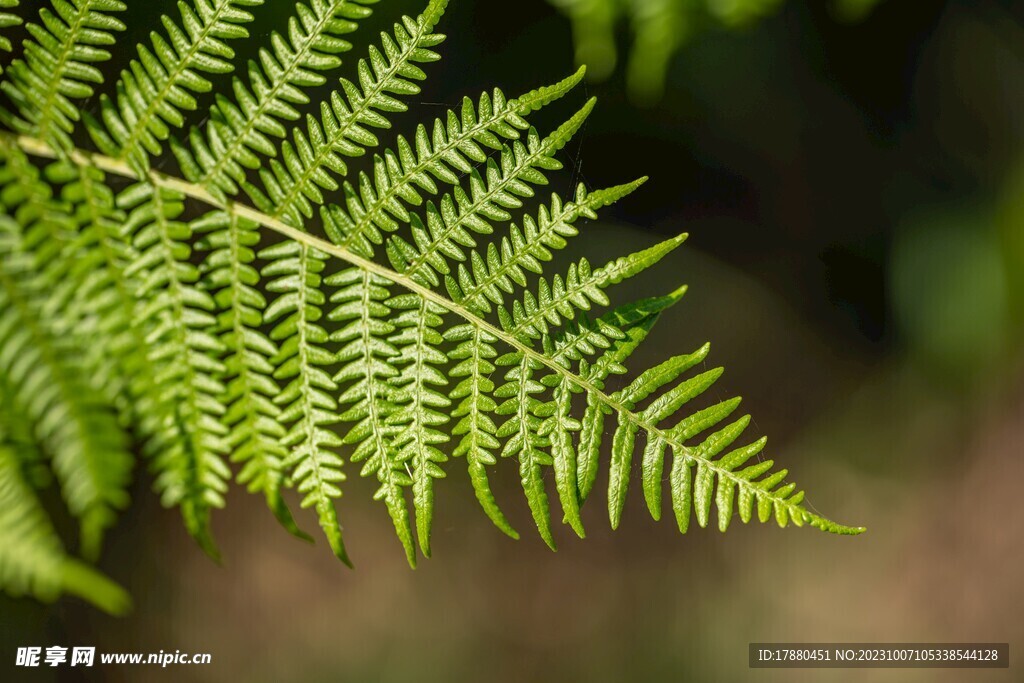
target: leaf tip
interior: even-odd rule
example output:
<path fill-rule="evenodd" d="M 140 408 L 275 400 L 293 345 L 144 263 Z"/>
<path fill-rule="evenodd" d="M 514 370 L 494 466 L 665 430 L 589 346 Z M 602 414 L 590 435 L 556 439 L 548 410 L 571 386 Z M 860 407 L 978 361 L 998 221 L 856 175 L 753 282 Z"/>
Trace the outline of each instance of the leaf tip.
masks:
<path fill-rule="evenodd" d="M 559 85 L 564 87 L 566 92 L 572 89 L 582 81 L 586 74 L 587 70 L 586 65 L 581 65 L 574 73 L 564 79 Z"/>
<path fill-rule="evenodd" d="M 131 597 L 125 589 L 104 575 L 99 573 L 87 564 L 68 558 L 61 567 L 61 584 L 64 591 L 86 600 L 108 614 L 115 616 L 123 616 L 131 612 L 133 605 Z"/>
<path fill-rule="evenodd" d="M 354 569 L 354 565 L 350 558 L 345 551 L 343 547 L 340 553 L 335 552 L 335 556 L 346 566 L 350 569 Z"/>
<path fill-rule="evenodd" d="M 685 284 L 680 286 L 676 289 L 669 293 L 666 297 L 668 299 L 673 303 L 674 303 L 681 299 L 687 292 L 689 288 L 689 285 Z M 710 345 L 706 345 L 709 347 Z"/>

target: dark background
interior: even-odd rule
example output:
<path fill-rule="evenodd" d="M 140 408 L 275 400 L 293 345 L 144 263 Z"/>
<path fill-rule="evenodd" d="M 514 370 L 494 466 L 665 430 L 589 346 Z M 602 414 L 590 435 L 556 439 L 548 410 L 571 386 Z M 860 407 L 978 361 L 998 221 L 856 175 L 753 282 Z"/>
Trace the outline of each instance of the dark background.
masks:
<path fill-rule="evenodd" d="M 654 524 L 634 490 L 620 531 L 608 532 L 601 490 L 585 510 L 586 542 L 559 528 L 560 551 L 552 555 L 532 533 L 514 465 L 500 463 L 495 493 L 525 538 L 510 542 L 480 514 L 458 460 L 439 487 L 434 558 L 410 572 L 371 483 L 351 475 L 339 508 L 356 571 L 338 566 L 324 546 L 304 546 L 278 529 L 259 501 L 236 490 L 214 523 L 227 565 L 216 567 L 187 539 L 175 512 L 162 510 L 140 475 L 133 508 L 111 538 L 102 567 L 131 590 L 137 606 L 130 617 L 111 620 L 70 599 L 49 607 L 0 597 L 0 654 L 20 645 L 96 645 L 100 651 L 210 651 L 213 665 L 159 670 L 125 667 L 93 668 L 91 680 L 300 681 L 1016 680 L 1015 672 L 859 671 L 748 671 L 748 641 L 1011 641 L 1011 661 L 1024 641 L 1021 533 L 1024 523 L 1019 484 L 1024 473 L 1024 369 L 1020 344 L 1024 305 L 1024 9 L 1019 2 L 884 1 L 859 24 L 838 23 L 820 2 L 789 2 L 773 17 L 738 32 L 715 28 L 696 35 L 672 61 L 664 98 L 652 107 L 631 104 L 621 75 L 586 86 L 533 119 L 543 134 L 595 94 L 600 103 L 584 129 L 562 155 L 567 169 L 553 178 L 552 189 L 568 194 L 578 181 L 596 189 L 648 174 L 652 181 L 587 227 L 571 249 L 597 263 L 682 231 L 691 233 L 686 246 L 649 273 L 612 293 L 621 301 L 690 284 L 690 294 L 663 319 L 637 364 L 641 367 L 712 340 L 711 363 L 729 369 L 715 391 L 743 395 L 757 431 L 771 436 L 768 455 L 789 467 L 822 515 L 869 528 L 860 538 L 836 538 L 805 530 L 734 526 L 727 535 L 696 529 L 680 538 L 669 519 Z M 574 69 L 569 23 L 543 1 L 454 0 L 440 29 L 449 35 L 419 99 L 395 127 L 396 133 L 496 84 L 510 96 L 562 78 Z M 279 28 L 291 5 L 277 0 L 258 10 L 257 35 Z M 386 0 L 371 23 L 379 28 L 423 3 Z M 128 25 L 144 25 L 171 3 L 131 3 Z M 348 73 L 374 31 L 364 29 L 343 69 Z"/>

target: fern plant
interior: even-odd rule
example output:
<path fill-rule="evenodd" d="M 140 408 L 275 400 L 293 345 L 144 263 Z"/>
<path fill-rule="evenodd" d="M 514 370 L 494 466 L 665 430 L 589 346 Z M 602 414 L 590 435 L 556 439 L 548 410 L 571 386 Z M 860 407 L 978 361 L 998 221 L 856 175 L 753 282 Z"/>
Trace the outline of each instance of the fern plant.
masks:
<path fill-rule="evenodd" d="M 693 35 L 709 24 L 733 28 L 748 26 L 776 12 L 784 0 L 548 0 L 551 4 L 568 17 L 572 25 L 578 63 L 589 65 L 591 77 L 602 80 L 611 75 L 618 60 L 616 42 L 616 28 L 620 20 L 628 21 L 633 35 L 626 67 L 628 85 L 631 97 L 636 101 L 648 103 L 660 98 L 671 59 Z M 845 21 L 856 21 L 867 15 L 880 0 L 832 0 L 831 7 L 834 16 Z"/>
<path fill-rule="evenodd" d="M 584 537 L 581 508 L 595 486 L 610 433 L 608 511 L 612 527 L 619 525 L 636 458 L 644 497 L 655 520 L 662 514 L 664 479 L 679 530 L 710 524 L 713 506 L 723 532 L 734 517 L 810 525 L 832 533 L 859 533 L 809 511 L 786 473 L 760 457 L 765 439 L 738 446 L 750 418 L 731 419 L 739 399 L 687 409 L 722 373 L 703 369 L 708 346 L 621 380 L 630 356 L 684 291 L 612 306 L 606 290 L 657 263 L 686 239 L 684 235 L 596 267 L 584 258 L 555 273 L 549 262 L 597 211 L 634 191 L 645 180 L 533 202 L 594 105 L 593 99 L 546 136 L 533 129 L 527 117 L 572 91 L 584 72 L 510 99 L 499 89 L 482 93 L 383 147 L 379 139 L 417 93 L 444 37 L 435 30 L 448 3 L 432 0 L 418 17 L 402 17 L 326 96 L 314 102 L 316 89 L 333 81 L 355 30 L 377 0 L 306 0 L 243 69 L 234 54 L 262 0 L 179 1 L 179 17 L 165 16 L 117 79 L 102 68 L 123 29 L 120 0 L 55 0 L 27 21 L 22 53 L 5 68 L 0 160 L 0 583 L 6 592 L 46 598 L 73 592 L 114 613 L 128 605 L 123 591 L 89 566 L 127 500 L 135 452 L 143 454 L 163 504 L 179 508 L 187 531 L 215 558 L 211 519 L 232 479 L 260 496 L 287 531 L 307 539 L 286 503 L 286 490 L 296 490 L 303 508 L 313 508 L 334 555 L 348 563 L 337 507 L 349 461 L 373 479 L 410 565 L 430 554 L 435 481 L 461 459 L 484 513 L 508 536 L 519 537 L 491 491 L 490 476 L 503 459 L 516 463 L 533 521 L 547 545 L 556 547 L 547 479 L 552 474 L 563 521 Z M 59 540 L 37 494 L 53 478 L 79 527 L 77 559 Z M 19 20 L 4 13 L 0 22 L 9 29 Z"/>

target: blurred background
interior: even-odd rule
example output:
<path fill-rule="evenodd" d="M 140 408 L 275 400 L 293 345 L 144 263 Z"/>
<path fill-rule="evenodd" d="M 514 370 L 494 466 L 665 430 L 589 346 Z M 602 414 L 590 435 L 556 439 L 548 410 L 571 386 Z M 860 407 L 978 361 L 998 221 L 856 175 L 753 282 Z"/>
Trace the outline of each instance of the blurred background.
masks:
<path fill-rule="evenodd" d="M 452 462 L 438 492 L 434 558 L 409 571 L 383 507 L 371 501 L 374 484 L 351 475 L 339 507 L 356 570 L 348 571 L 321 545 L 305 546 L 279 529 L 258 499 L 236 491 L 214 521 L 226 566 L 215 566 L 186 536 L 176 512 L 161 510 L 145 474 L 136 482 L 135 504 L 111 538 L 102 567 L 135 596 L 135 611 L 125 619 L 108 618 L 71 599 L 48 607 L 0 596 L 0 652 L 28 644 L 95 645 L 99 651 L 210 652 L 212 666 L 18 670 L 26 680 L 333 681 L 1020 681 L 1016 670 L 749 670 L 748 641 L 1010 641 L 1012 662 L 1024 644 L 1024 496 L 1024 95 L 1024 6 L 1008 1 L 884 0 L 856 22 L 841 21 L 821 2 L 792 0 L 739 30 L 719 26 L 691 33 L 666 65 L 663 95 L 640 108 L 631 100 L 624 70 L 586 86 L 535 119 L 542 132 L 552 129 L 593 94 L 599 106 L 565 154 L 552 189 L 568 194 L 578 181 L 596 189 L 648 174 L 651 182 L 589 225 L 573 248 L 596 263 L 685 230 L 689 242 L 645 276 L 613 292 L 618 301 L 667 292 L 683 280 L 691 290 L 660 322 L 634 368 L 713 342 L 710 363 L 728 368 L 716 389 L 721 397 L 740 394 L 758 432 L 769 435 L 768 456 L 788 467 L 819 513 L 869 530 L 859 538 L 832 537 L 812 530 L 735 524 L 727 534 L 695 528 L 681 538 L 670 520 L 654 523 L 634 489 L 620 531 L 609 532 L 601 494 L 585 509 L 586 542 L 561 526 L 554 554 L 534 535 L 513 463 L 501 462 L 493 479 L 500 502 L 524 537 L 515 543 L 496 531 L 479 511 L 461 462 Z M 545 1 L 453 0 L 441 29 L 450 36 L 420 98 L 396 130 L 498 84 L 510 96 L 559 79 L 575 68 L 570 21 Z M 387 0 L 377 5 L 376 28 L 421 8 L 424 0 Z M 275 2 L 259 10 L 258 34 L 282 28 L 291 3 Z M 131 16 L 151 15 L 165 3 L 132 3 Z"/>

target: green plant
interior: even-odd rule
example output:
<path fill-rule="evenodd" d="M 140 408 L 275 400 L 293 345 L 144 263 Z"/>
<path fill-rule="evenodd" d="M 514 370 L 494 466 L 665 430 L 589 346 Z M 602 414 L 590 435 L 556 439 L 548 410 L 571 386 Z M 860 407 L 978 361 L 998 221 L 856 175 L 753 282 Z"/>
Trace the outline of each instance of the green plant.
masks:
<path fill-rule="evenodd" d="M 110 57 L 124 4 L 116 0 L 56 0 L 28 28 L 23 54 L 6 69 L 0 176 L 0 582 L 8 592 L 46 598 L 72 591 L 113 612 L 128 604 L 119 588 L 65 552 L 34 491 L 54 476 L 68 509 L 80 523 L 79 546 L 86 561 L 98 558 L 103 534 L 127 503 L 135 443 L 140 443 L 164 505 L 180 507 L 186 529 L 216 558 L 209 522 L 232 478 L 261 495 L 284 527 L 302 537 L 281 493 L 292 486 L 314 510 L 335 555 L 348 562 L 334 501 L 341 495 L 343 453 L 375 480 L 410 564 L 430 552 L 433 485 L 451 456 L 465 460 L 479 504 L 500 530 L 518 537 L 493 497 L 487 478 L 500 455 L 517 461 L 529 508 L 544 540 L 554 548 L 544 473 L 552 469 L 565 522 L 583 537 L 580 509 L 595 484 L 604 432 L 613 428 L 608 506 L 612 526 L 618 526 L 631 474 L 636 438 L 643 433 L 642 487 L 652 515 L 660 518 L 663 472 L 668 466 L 672 505 L 680 531 L 708 523 L 714 498 L 723 532 L 735 513 L 842 533 L 859 533 L 811 513 L 770 460 L 747 463 L 764 449 L 765 439 L 729 451 L 749 423 L 747 417 L 724 424 L 738 398 L 684 414 L 680 408 L 713 385 L 721 369 L 683 375 L 703 363 L 709 348 L 667 360 L 614 391 L 610 381 L 683 290 L 586 315 L 593 305 L 607 306 L 605 289 L 653 265 L 682 242 L 685 235 L 595 268 L 584 259 L 553 275 L 544 264 L 577 233 L 577 223 L 638 188 L 638 181 L 524 208 L 594 106 L 592 99 L 547 137 L 541 137 L 525 118 L 571 91 L 584 73 L 508 100 L 498 89 L 462 104 L 357 165 L 421 82 L 443 36 L 433 32 L 447 1 L 432 0 L 418 18 L 403 17 L 323 102 L 310 102 L 309 89 L 324 84 L 374 0 L 313 0 L 296 6 L 285 37 L 275 33 L 243 76 L 233 76 L 233 41 L 244 40 L 257 0 L 180 1 L 180 19 L 165 18 L 110 91 L 100 64 Z M 172 149 L 181 177 L 159 171 L 171 162 Z M 83 127 L 97 151 L 84 150 Z M 208 118 L 195 115 L 211 99 Z"/>
<path fill-rule="evenodd" d="M 748 26 L 773 13 L 783 4 L 783 0 L 548 0 L 569 18 L 572 24 L 578 63 L 588 65 L 591 77 L 602 80 L 611 75 L 618 61 L 615 31 L 620 20 L 628 18 L 633 36 L 627 66 L 627 81 L 631 97 L 636 101 L 648 103 L 661 97 L 670 60 L 693 35 L 709 24 L 733 28 Z M 832 0 L 832 11 L 840 20 L 855 21 L 867 15 L 879 0 Z"/>

